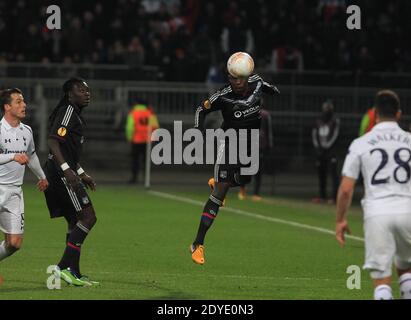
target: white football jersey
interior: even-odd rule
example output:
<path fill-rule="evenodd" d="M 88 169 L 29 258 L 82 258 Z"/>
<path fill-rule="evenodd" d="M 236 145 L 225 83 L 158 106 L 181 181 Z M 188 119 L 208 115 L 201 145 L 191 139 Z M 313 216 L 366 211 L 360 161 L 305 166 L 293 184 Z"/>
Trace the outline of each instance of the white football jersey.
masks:
<path fill-rule="evenodd" d="M 364 180 L 365 194 L 362 200 L 362 205 L 364 213 L 364 218 L 382 214 L 411 213 L 411 134 L 401 129 L 395 121 L 380 122 L 369 132 L 363 136 L 354 140 L 349 148 L 342 171 L 342 175 L 354 179 L 358 179 L 361 171 Z"/>
<path fill-rule="evenodd" d="M 16 153 L 25 153 L 30 157 L 35 152 L 35 148 L 33 138 L 32 131 L 30 127 L 21 123 L 17 127 L 13 127 L 3 118 L 0 122 L 0 154 L 5 155 L 10 155 L 10 161 L 6 163 L 0 164 L 0 185 L 10 185 L 21 186 L 23 183 L 23 179 L 26 166 L 20 164 L 12 159 Z"/>

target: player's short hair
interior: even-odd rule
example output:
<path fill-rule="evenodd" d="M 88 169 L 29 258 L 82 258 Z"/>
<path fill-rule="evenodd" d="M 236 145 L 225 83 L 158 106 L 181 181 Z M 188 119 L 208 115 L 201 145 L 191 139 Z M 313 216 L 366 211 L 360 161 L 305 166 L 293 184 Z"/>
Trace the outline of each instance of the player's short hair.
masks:
<path fill-rule="evenodd" d="M 394 118 L 399 110 L 400 110 L 400 100 L 398 96 L 394 91 L 390 90 L 382 90 L 378 92 L 377 92 L 375 100 L 375 106 L 376 110 L 380 117 Z"/>
<path fill-rule="evenodd" d="M 10 89 L 5 89 L 0 92 L 0 104 L 1 110 L 4 114 L 6 104 L 10 104 L 12 100 L 12 94 L 18 93 L 16 94 L 22 94 L 22 92 L 20 89 L 16 88 L 8 88 Z"/>
<path fill-rule="evenodd" d="M 69 92 L 73 89 L 74 85 L 78 84 L 82 84 L 85 83 L 85 80 L 79 77 L 72 77 L 64 83 L 62 88 L 65 96 L 67 96 Z"/>

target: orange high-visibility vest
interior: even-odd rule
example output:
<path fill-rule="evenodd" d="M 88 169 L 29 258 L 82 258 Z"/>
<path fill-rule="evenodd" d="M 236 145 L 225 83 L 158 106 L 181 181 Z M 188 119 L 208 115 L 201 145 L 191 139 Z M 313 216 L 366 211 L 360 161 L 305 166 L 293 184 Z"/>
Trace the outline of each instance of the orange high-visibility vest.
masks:
<path fill-rule="evenodd" d="M 131 141 L 136 144 L 141 143 L 147 143 L 150 138 L 149 133 L 153 131 L 158 128 L 156 117 L 152 111 L 144 105 L 136 105 L 133 109 L 129 114 L 130 120 L 132 120 L 133 126 L 133 132 L 131 137 Z"/>

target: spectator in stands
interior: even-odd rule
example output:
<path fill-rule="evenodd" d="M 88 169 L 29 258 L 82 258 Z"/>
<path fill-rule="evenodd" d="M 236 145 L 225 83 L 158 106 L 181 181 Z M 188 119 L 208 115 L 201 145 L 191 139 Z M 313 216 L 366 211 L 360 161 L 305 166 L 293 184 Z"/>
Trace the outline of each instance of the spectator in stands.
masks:
<path fill-rule="evenodd" d="M 340 120 L 335 116 L 333 104 L 329 99 L 322 104 L 322 114 L 317 120 L 312 132 L 312 139 L 317 158 L 316 163 L 319 185 L 319 197 L 313 199 L 313 202 L 318 203 L 327 201 L 327 177 L 329 172 L 331 173 L 332 185 L 332 198 L 328 200 L 328 202 L 332 203 L 336 201 L 337 192 L 339 181 L 337 169 L 337 157 L 335 150 L 336 145 L 339 134 L 340 124 Z"/>
<path fill-rule="evenodd" d="M 174 55 L 176 49 L 182 48 L 191 62 L 191 68 L 197 70 L 192 64 L 198 56 L 191 59 L 190 47 L 197 46 L 200 32 L 204 27 L 209 28 L 210 39 L 217 54 L 223 53 L 223 57 L 233 51 L 253 52 L 259 66 L 267 65 L 273 70 L 355 70 L 360 72 L 377 71 L 410 71 L 411 48 L 405 39 L 411 27 L 411 21 L 405 14 L 411 10 L 411 5 L 407 2 L 397 0 L 380 3 L 376 1 L 361 1 L 361 10 L 372 13 L 372 18 L 363 21 L 365 33 L 359 33 L 355 36 L 346 36 L 341 26 L 345 25 L 347 0 L 285 1 L 229 1 L 211 0 L 207 1 L 155 0 L 127 0 L 94 2 L 90 1 L 67 1 L 62 4 L 62 30 L 49 30 L 45 33 L 46 6 L 40 1 L 18 0 L 20 1 L 0 1 L 0 54 L 4 53 L 8 62 L 39 62 L 45 57 L 60 64 L 67 55 L 75 63 L 91 62 L 96 63 L 117 63 L 121 64 L 139 61 L 162 68 L 166 65 L 179 64 L 182 54 Z M 145 52 L 145 58 L 127 51 L 132 41 L 137 36 Z M 159 56 L 150 61 L 150 42 L 154 38 L 161 42 Z M 201 75 L 217 61 L 204 58 L 201 62 Z M 204 81 L 203 76 L 185 74 L 183 81 Z M 101 51 L 107 52 L 107 59 L 102 59 Z M 92 39 L 102 39 L 102 43 Z M 394 44 L 386 47 L 386 43 Z"/>
<path fill-rule="evenodd" d="M 125 127 L 127 141 L 131 143 L 132 147 L 131 152 L 132 159 L 131 168 L 131 177 L 128 183 L 138 183 L 139 171 L 142 163 L 144 166 L 146 156 L 147 144 L 151 139 L 151 132 L 159 127 L 158 120 L 152 108 L 142 101 L 134 105 L 130 111 L 127 118 L 126 129 Z"/>
<path fill-rule="evenodd" d="M 135 36 L 131 40 L 128 46 L 127 51 L 125 55 L 125 63 L 129 65 L 131 67 L 138 67 L 144 64 L 145 56 L 145 50 L 140 41 L 139 37 Z"/>
<path fill-rule="evenodd" d="M 269 69 L 275 72 L 282 70 L 292 70 L 303 71 L 303 57 L 301 51 L 297 49 L 287 45 L 285 46 L 279 47 L 273 50 Z"/>
<path fill-rule="evenodd" d="M 243 20 L 239 15 L 234 18 L 233 24 L 227 26 L 222 30 L 221 39 L 221 47 L 224 54 L 228 56 L 234 52 L 243 51 L 247 52 L 252 54 L 254 50 L 254 39 L 253 34 L 250 28 L 245 24 Z"/>

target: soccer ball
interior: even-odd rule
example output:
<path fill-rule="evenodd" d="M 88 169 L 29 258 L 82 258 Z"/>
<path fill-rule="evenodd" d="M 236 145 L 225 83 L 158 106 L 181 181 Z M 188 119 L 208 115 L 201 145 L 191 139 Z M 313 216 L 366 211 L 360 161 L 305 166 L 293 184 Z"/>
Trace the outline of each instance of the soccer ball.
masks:
<path fill-rule="evenodd" d="M 230 57 L 227 62 L 227 69 L 229 74 L 234 77 L 247 77 L 251 75 L 253 73 L 254 69 L 254 62 L 252 57 L 248 54 L 244 52 L 237 52 L 230 56 Z"/>

